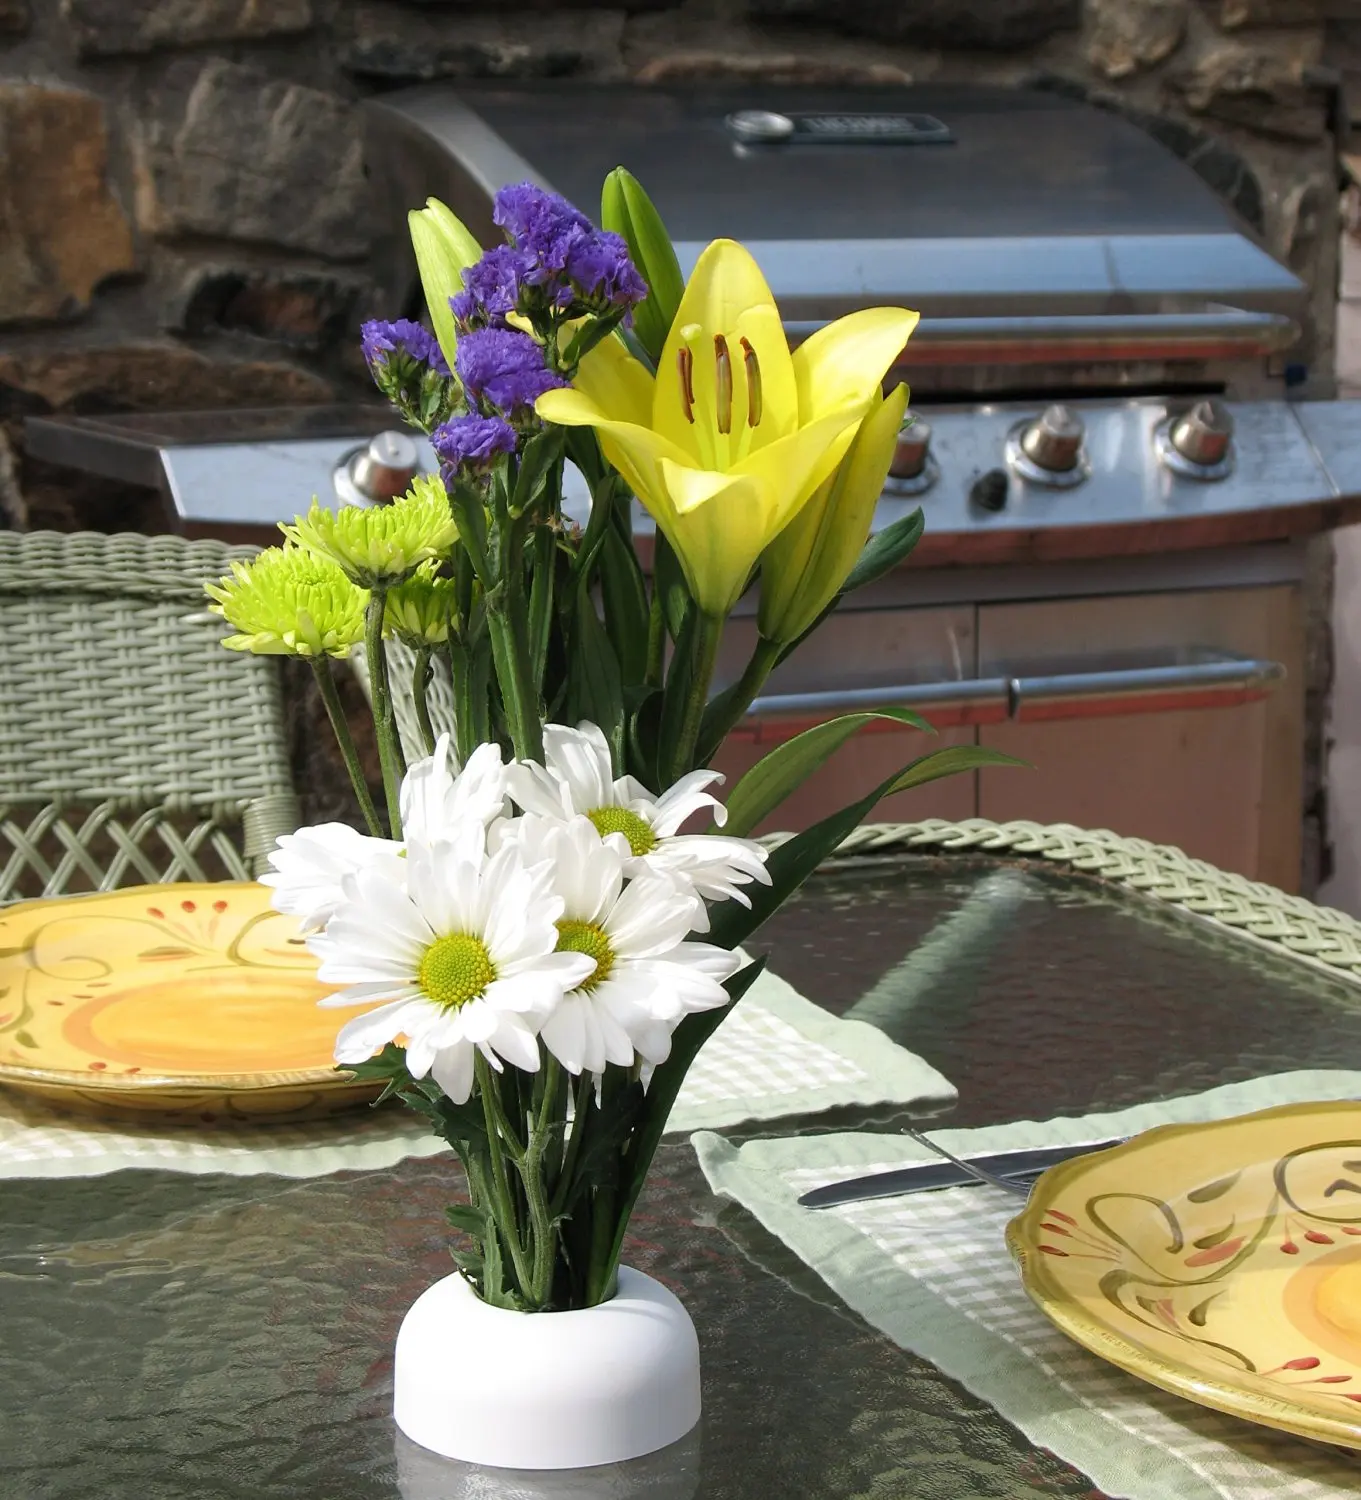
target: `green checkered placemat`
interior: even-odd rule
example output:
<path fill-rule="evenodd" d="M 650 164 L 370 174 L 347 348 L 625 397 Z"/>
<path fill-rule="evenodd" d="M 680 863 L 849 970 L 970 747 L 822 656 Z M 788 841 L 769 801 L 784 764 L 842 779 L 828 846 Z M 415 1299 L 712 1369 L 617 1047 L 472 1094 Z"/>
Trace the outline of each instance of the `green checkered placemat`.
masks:
<path fill-rule="evenodd" d="M 700 1051 L 672 1113 L 670 1130 L 727 1129 L 742 1123 L 854 1105 L 941 1106 L 957 1097 L 953 1086 L 931 1066 L 866 1022 L 834 1018 L 767 970 Z M 355 1112 L 311 1123 L 245 1126 L 123 1121 L 112 1123 L 56 1112 L 17 1093 L 0 1091 L 0 1178 L 93 1175 L 135 1166 L 192 1172 L 271 1173 L 302 1177 L 349 1169 L 378 1169 L 407 1157 L 434 1155 L 446 1149 L 412 1113 L 398 1108 Z"/>
<path fill-rule="evenodd" d="M 1210 1410 L 1147 1385 L 1074 1344 L 1043 1316 L 1026 1295 L 1004 1242 L 1004 1230 L 1020 1201 L 989 1188 L 969 1187 L 809 1211 L 795 1200 L 814 1186 L 930 1158 L 926 1151 L 900 1136 L 860 1133 L 754 1141 L 738 1149 L 711 1132 L 693 1137 L 704 1170 L 714 1190 L 741 1203 L 813 1268 L 845 1302 L 904 1348 L 928 1359 L 1022 1430 L 1030 1440 L 1084 1471 L 1108 1495 L 1136 1500 L 1343 1500 L 1361 1493 L 1361 1454 L 1315 1444 Z M 968 1130 L 936 1130 L 933 1137 L 956 1154 L 969 1155 L 1036 1145 L 1111 1139 L 1167 1123 L 1224 1118 L 1285 1102 L 1361 1097 L 1361 1072 L 1325 1071 L 1283 1074 L 1114 1113 Z"/>

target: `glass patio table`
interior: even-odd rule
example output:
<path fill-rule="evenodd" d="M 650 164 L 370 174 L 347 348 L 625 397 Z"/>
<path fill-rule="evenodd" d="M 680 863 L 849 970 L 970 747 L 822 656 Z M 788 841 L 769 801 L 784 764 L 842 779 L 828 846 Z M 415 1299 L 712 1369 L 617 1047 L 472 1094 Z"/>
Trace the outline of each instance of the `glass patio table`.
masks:
<path fill-rule="evenodd" d="M 390 1415 L 391 1347 L 402 1314 L 421 1289 L 450 1270 L 442 1209 L 460 1185 L 449 1158 L 303 1180 L 126 1170 L 99 1177 L 0 1181 L 0 1494 L 11 1500 L 360 1500 L 535 1495 L 494 1471 L 456 1475 L 397 1437 Z M 751 944 L 806 996 L 842 1014 L 1005 866 L 1009 896 L 989 930 L 916 989 L 908 1012 L 875 1017 L 888 1034 L 922 1055 L 959 1086 L 959 1104 L 941 1121 L 964 1126 L 1116 1108 L 1290 1069 L 1355 1065 L 1361 1057 L 1361 985 L 1068 862 L 998 853 L 899 852 L 837 863 L 823 870 Z M 705 1415 L 697 1437 L 634 1471 L 584 1471 L 559 1491 L 575 1497 L 647 1494 L 720 1500 L 809 1497 L 1093 1496 L 1091 1480 L 1029 1442 L 986 1405 L 867 1325 L 744 1210 L 711 1194 L 688 1141 L 672 1137 L 660 1149 L 624 1258 L 681 1291 L 702 1342 Z M 907 1124 L 907 1116 L 841 1109 L 835 1115 L 766 1122 L 744 1136 Z"/>

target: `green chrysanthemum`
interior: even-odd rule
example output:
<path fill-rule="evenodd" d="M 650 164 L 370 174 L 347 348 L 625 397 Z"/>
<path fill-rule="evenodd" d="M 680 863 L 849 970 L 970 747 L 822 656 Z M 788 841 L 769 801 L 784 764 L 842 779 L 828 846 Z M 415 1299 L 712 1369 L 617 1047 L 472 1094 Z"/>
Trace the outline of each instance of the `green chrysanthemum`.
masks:
<path fill-rule="evenodd" d="M 353 584 L 336 564 L 290 545 L 265 549 L 251 562 L 232 562 L 232 573 L 215 583 L 205 583 L 205 591 L 214 602 L 210 607 L 238 632 L 224 639 L 228 648 L 262 654 L 286 654 L 307 658 L 344 657 L 363 636 L 367 594 Z"/>
<path fill-rule="evenodd" d="M 449 638 L 451 624 L 457 612 L 457 590 L 453 579 L 437 576 L 438 564 L 432 561 L 423 565 L 406 581 L 390 589 L 385 600 L 384 634 L 392 635 L 414 649 L 444 644 Z"/>
<path fill-rule="evenodd" d="M 338 565 L 352 582 L 362 588 L 388 588 L 410 577 L 423 562 L 448 555 L 458 536 L 443 483 L 435 476 L 418 476 L 407 494 L 388 505 L 368 507 L 346 505 L 334 510 L 315 502 L 307 515 L 298 517 L 293 525 L 280 525 L 285 536 L 301 547 Z"/>

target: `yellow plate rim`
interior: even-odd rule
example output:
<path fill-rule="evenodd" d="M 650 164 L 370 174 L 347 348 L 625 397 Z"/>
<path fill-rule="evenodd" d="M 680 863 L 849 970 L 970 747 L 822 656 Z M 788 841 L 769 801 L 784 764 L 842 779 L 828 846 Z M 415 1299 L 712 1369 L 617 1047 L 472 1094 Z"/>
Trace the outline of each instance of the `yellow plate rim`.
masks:
<path fill-rule="evenodd" d="M 1059 1286 L 1047 1258 L 1038 1254 L 1036 1231 L 1058 1191 L 1092 1170 L 1122 1156 L 1136 1155 L 1154 1142 L 1234 1128 L 1242 1122 L 1295 1117 L 1323 1111 L 1343 1111 L 1361 1115 L 1361 1101 L 1313 1101 L 1282 1105 L 1223 1120 L 1156 1126 L 1109 1150 L 1073 1158 L 1046 1171 L 1036 1182 L 1026 1208 L 1006 1225 L 1006 1244 L 1018 1264 L 1024 1289 L 1040 1310 L 1067 1336 L 1101 1358 L 1152 1385 L 1224 1413 L 1299 1436 L 1361 1450 L 1361 1419 L 1349 1421 L 1293 1408 L 1288 1400 L 1268 1397 L 1168 1359 L 1127 1338 L 1088 1315 L 1069 1293 Z"/>
<path fill-rule="evenodd" d="M 229 1094 L 262 1093 L 296 1088 L 361 1090 L 372 1086 L 357 1081 L 352 1073 L 331 1068 L 250 1073 L 105 1075 L 76 1070 L 34 1068 L 0 1062 L 0 1086 L 77 1088 L 86 1093 L 102 1092 L 125 1095 L 137 1092 L 207 1090 Z M 189 881 L 120 887 L 111 891 L 80 892 L 53 898 L 36 898 L 0 908 L 0 921 L 16 913 L 49 901 L 74 902 L 115 897 L 163 896 L 181 890 L 221 889 L 242 891 L 260 888 L 257 881 Z"/>

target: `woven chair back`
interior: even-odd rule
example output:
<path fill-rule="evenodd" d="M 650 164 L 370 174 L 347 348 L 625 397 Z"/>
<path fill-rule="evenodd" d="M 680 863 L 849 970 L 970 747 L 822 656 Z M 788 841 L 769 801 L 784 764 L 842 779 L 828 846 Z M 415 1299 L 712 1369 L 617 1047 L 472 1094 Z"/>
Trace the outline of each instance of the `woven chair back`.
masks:
<path fill-rule="evenodd" d="M 207 614 L 202 584 L 255 550 L 166 536 L 0 532 L 0 902 L 157 882 L 253 878 L 278 834 L 298 826 L 277 663 L 221 648 L 222 622 Z"/>

